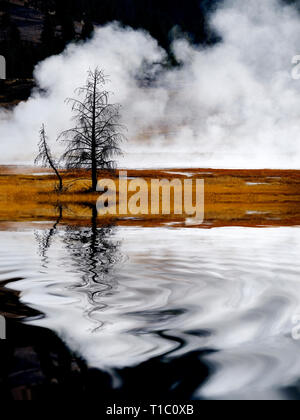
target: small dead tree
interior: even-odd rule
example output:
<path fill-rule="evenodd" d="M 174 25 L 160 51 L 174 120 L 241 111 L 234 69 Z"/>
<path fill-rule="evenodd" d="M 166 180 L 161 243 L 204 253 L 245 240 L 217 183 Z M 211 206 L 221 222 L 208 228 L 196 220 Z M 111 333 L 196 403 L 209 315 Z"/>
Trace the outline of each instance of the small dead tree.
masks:
<path fill-rule="evenodd" d="M 66 145 L 66 150 L 62 158 L 66 163 L 67 169 L 75 169 L 82 168 L 90 171 L 93 191 L 97 191 L 98 173 L 102 169 L 112 170 L 116 168 L 115 156 L 122 154 L 119 144 L 125 138 L 122 132 L 124 128 L 120 123 L 120 105 L 111 103 L 110 100 L 110 92 L 104 89 L 107 79 L 102 71 L 97 68 L 93 71 L 89 71 L 86 85 L 76 90 L 78 97 L 77 99 L 69 98 L 65 101 L 72 104 L 72 110 L 74 114 L 75 127 L 63 132 L 59 137 Z"/>
<path fill-rule="evenodd" d="M 36 165 L 40 164 L 44 166 L 44 167 L 48 167 L 52 169 L 58 179 L 58 185 L 57 190 L 62 193 L 63 187 L 63 181 L 61 176 L 58 171 L 56 162 L 52 156 L 50 148 L 48 144 L 48 137 L 47 139 L 44 123 L 41 128 L 39 133 L 40 135 L 40 140 L 38 145 L 39 149 L 39 153 L 35 160 Z"/>

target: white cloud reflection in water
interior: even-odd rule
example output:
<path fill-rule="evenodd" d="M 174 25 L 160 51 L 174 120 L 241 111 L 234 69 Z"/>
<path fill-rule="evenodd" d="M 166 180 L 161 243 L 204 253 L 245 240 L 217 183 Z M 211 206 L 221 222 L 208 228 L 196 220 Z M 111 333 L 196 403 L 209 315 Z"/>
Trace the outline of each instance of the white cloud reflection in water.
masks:
<path fill-rule="evenodd" d="M 47 317 L 29 323 L 54 330 L 70 348 L 86 359 L 90 366 L 105 369 L 134 366 L 151 358 L 171 352 L 169 357 L 179 356 L 195 350 L 213 349 L 218 351 L 205 358 L 214 370 L 208 381 L 197 392 L 196 397 L 215 398 L 249 398 L 254 397 L 281 398 L 280 388 L 294 384 L 300 377 L 300 342 L 292 341 L 292 317 L 300 311 L 300 237 L 298 228 L 255 229 L 245 228 L 224 228 L 208 230 L 194 229 L 167 229 L 117 228 L 112 236 L 107 238 L 108 244 L 119 245 L 112 253 L 111 259 L 102 260 L 99 266 L 91 266 L 89 240 L 79 246 L 74 237 L 66 241 L 66 232 L 61 228 L 43 262 L 37 252 L 37 244 L 32 230 L 17 232 L 0 232 L 0 280 L 24 276 L 24 280 L 14 283 L 14 289 L 22 291 L 22 302 L 44 313 Z M 180 337 L 184 343 L 180 348 L 173 338 Z M 211 334 L 196 334 L 197 331 L 206 331 Z M 159 335 L 163 330 L 170 338 Z M 105 253 L 103 246 L 99 255 Z"/>

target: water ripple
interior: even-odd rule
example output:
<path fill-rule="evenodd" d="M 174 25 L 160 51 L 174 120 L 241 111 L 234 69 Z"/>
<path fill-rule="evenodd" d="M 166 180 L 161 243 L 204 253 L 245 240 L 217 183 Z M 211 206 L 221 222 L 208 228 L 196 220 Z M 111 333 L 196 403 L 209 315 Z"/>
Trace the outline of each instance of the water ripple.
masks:
<path fill-rule="evenodd" d="M 118 228 L 93 226 L 89 228 L 57 228 L 49 241 L 44 233 L 34 236 L 32 232 L 0 232 L 0 281 L 10 281 L 10 287 L 21 292 L 21 302 L 45 314 L 45 318 L 28 321 L 32 324 L 48 328 L 56 332 L 72 350 L 81 355 L 91 366 L 109 370 L 136 366 L 156 358 L 173 359 L 212 350 L 205 358 L 205 362 L 214 369 L 209 378 L 195 393 L 194 398 L 284 398 L 283 390 L 296 384 L 300 376 L 300 343 L 291 338 L 293 316 L 300 313 L 300 237 L 298 228 L 264 229 L 229 228 L 207 230 Z M 42 237 L 46 248 L 37 247 L 37 237 Z"/>

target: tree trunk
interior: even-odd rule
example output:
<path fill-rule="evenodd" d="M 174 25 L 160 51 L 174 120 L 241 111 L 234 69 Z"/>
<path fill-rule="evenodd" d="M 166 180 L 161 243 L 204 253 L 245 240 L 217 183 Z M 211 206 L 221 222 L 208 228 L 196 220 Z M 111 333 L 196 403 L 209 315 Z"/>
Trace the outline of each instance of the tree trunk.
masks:
<path fill-rule="evenodd" d="M 62 178 L 58 171 L 56 169 L 56 174 L 59 180 L 59 192 L 62 192 L 63 188 L 63 183 Z"/>
<path fill-rule="evenodd" d="M 47 159 L 50 166 L 55 173 L 58 179 L 59 183 L 59 192 L 62 192 L 63 188 L 63 182 L 62 178 L 57 169 L 50 156 L 48 152 L 48 148 L 45 137 L 44 138 L 44 148 Z"/>
<path fill-rule="evenodd" d="M 61 176 L 58 171 L 50 159 L 50 165 L 54 171 L 58 179 L 59 183 L 59 192 L 62 192 L 63 188 L 63 181 Z"/>
<path fill-rule="evenodd" d="M 97 166 L 94 162 L 93 160 L 92 169 L 92 189 L 95 193 L 97 190 L 98 179 L 97 174 Z"/>
<path fill-rule="evenodd" d="M 92 189 L 95 193 L 97 190 L 98 179 L 97 174 L 97 159 L 96 152 L 97 154 L 96 147 L 96 97 L 97 83 L 96 76 L 95 74 L 94 87 L 93 106 L 93 110 L 92 131 L 92 144 L 91 151 L 92 171 Z"/>

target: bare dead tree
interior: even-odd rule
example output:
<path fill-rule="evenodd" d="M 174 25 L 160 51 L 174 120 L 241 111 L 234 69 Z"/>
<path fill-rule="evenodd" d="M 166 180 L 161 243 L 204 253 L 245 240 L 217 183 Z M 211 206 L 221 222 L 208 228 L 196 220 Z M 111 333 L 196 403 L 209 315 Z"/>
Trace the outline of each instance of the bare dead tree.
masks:
<path fill-rule="evenodd" d="M 57 168 L 57 165 L 52 155 L 50 148 L 48 144 L 48 138 L 47 138 L 44 124 L 43 124 L 40 130 L 40 139 L 38 147 L 39 147 L 39 153 L 35 160 L 35 165 L 41 164 L 45 167 L 47 167 L 51 168 L 54 172 L 58 179 L 58 190 L 60 193 L 63 189 L 63 181 L 61 176 Z"/>
<path fill-rule="evenodd" d="M 120 104 L 115 104 L 110 102 L 110 92 L 104 89 L 107 79 L 103 71 L 97 68 L 93 71 L 89 71 L 87 80 L 85 86 L 77 89 L 78 99 L 68 98 L 66 103 L 71 103 L 74 114 L 75 127 L 63 132 L 59 137 L 66 145 L 66 151 L 62 158 L 66 163 L 68 169 L 84 168 L 91 172 L 92 190 L 97 191 L 98 173 L 100 169 L 114 170 L 116 166 L 115 157 L 121 154 L 120 143 L 125 137 L 122 133 L 124 128 L 120 123 Z"/>

